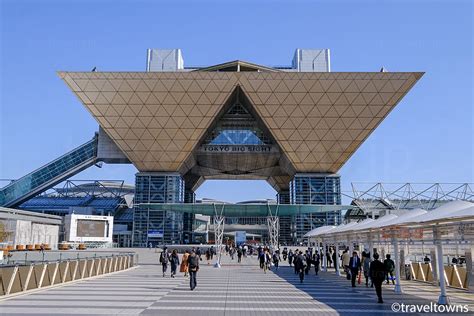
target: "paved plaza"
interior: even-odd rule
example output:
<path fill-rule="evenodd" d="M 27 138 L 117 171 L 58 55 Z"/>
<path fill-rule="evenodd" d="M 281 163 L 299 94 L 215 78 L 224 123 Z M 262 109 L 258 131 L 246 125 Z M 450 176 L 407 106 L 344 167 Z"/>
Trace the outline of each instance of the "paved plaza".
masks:
<path fill-rule="evenodd" d="M 189 290 L 188 280 L 180 274 L 174 279 L 169 277 L 163 278 L 158 263 L 158 254 L 151 250 L 139 249 L 139 266 L 130 270 L 48 289 L 0 301 L 0 315 L 37 315 L 41 314 L 56 315 L 112 315 L 116 314 L 133 315 L 290 315 L 306 315 L 325 314 L 332 315 L 383 314 L 392 313 L 391 304 L 395 302 L 410 304 L 426 304 L 437 301 L 438 289 L 431 285 L 415 282 L 403 282 L 404 294 L 400 295 L 394 294 L 392 286 L 384 286 L 384 295 L 385 305 L 376 303 L 375 290 L 362 286 L 353 289 L 345 278 L 336 276 L 332 271 L 315 276 L 313 270 L 302 285 L 291 268 L 285 262 L 278 271 L 265 273 L 258 267 L 257 258 L 244 258 L 241 264 L 230 260 L 229 256 L 223 256 L 223 265 L 221 269 L 216 269 L 202 260 L 198 280 L 198 287 L 193 291 Z M 473 295 L 465 292 L 449 289 L 451 302 L 457 304 L 470 304 L 471 312 L 474 305 Z"/>

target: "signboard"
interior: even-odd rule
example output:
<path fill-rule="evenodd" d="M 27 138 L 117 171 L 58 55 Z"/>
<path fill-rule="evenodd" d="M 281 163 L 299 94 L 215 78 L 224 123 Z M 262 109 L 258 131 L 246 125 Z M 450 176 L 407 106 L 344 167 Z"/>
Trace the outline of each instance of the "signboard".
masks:
<path fill-rule="evenodd" d="M 164 234 L 163 230 L 149 230 L 148 233 L 148 237 L 151 238 L 163 238 Z"/>
<path fill-rule="evenodd" d="M 236 231 L 235 234 L 235 241 L 236 245 L 238 245 L 242 244 L 246 242 L 246 231 Z"/>
<path fill-rule="evenodd" d="M 204 145 L 200 147 L 202 152 L 226 153 L 247 153 L 251 152 L 256 153 L 268 153 L 272 152 L 272 145 Z"/>

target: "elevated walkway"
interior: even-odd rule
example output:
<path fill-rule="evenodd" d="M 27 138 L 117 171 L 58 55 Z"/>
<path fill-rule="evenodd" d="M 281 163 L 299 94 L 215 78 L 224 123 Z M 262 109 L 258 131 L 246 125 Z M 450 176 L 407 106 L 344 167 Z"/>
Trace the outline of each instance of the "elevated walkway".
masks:
<path fill-rule="evenodd" d="M 98 137 L 96 134 L 93 139 L 76 148 L 51 162 L 30 173 L 0 189 L 0 206 L 9 207 L 14 207 L 19 205 L 27 200 L 69 178 L 98 162 L 97 154 L 98 148 Z"/>

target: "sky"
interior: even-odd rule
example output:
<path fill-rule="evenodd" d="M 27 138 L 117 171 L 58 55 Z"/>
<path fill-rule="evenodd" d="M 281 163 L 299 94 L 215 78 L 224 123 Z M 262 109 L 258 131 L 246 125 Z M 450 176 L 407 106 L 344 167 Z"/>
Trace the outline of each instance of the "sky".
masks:
<path fill-rule="evenodd" d="M 296 48 L 331 48 L 331 71 L 377 71 L 383 66 L 389 71 L 426 71 L 423 77 L 340 170 L 343 191 L 349 191 L 352 182 L 427 183 L 455 183 L 474 182 L 473 39 L 473 6 L 471 1 L 336 1 L 144 1 L 96 0 L 42 1 L 0 0 L 0 179 L 16 179 L 91 139 L 99 125 L 55 73 L 60 70 L 89 71 L 95 66 L 101 71 L 145 71 L 147 48 L 182 48 L 185 66 L 205 66 L 238 59 L 265 65 L 289 65 Z M 275 191 L 264 181 L 206 181 L 197 192 L 198 198 L 209 197 L 232 202 L 260 198 L 275 198 Z M 73 179 L 118 179 L 133 184 L 136 170 L 132 165 L 104 165 L 101 169 L 93 167 L 77 175 Z"/>

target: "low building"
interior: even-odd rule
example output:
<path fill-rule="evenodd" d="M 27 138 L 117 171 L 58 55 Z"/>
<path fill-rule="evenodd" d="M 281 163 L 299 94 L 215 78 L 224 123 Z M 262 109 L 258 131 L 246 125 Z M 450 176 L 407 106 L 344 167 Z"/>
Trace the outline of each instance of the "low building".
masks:
<path fill-rule="evenodd" d="M 0 207 L 0 244 L 13 246 L 22 245 L 22 246 L 40 244 L 47 244 L 53 249 L 57 249 L 62 222 L 62 217 L 58 216 L 8 208 Z"/>

